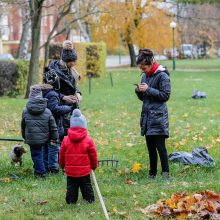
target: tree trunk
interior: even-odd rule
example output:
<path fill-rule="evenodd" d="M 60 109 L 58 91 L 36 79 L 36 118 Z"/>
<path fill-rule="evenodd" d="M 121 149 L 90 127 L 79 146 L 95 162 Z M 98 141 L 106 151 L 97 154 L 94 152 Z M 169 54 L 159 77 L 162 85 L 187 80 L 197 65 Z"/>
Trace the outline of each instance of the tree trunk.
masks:
<path fill-rule="evenodd" d="M 128 46 L 131 63 L 130 66 L 132 67 L 136 67 L 137 66 L 136 63 L 136 57 L 134 48 L 133 44 L 129 43 L 128 42 Z"/>
<path fill-rule="evenodd" d="M 25 6 L 26 7 L 22 8 L 23 22 L 22 34 L 20 42 L 19 47 L 17 54 L 17 58 L 20 59 L 28 58 L 27 57 L 28 49 L 30 37 L 31 28 L 31 24 L 29 16 L 29 4 L 27 0 L 25 2 Z"/>
<path fill-rule="evenodd" d="M 30 5 L 31 24 L 32 34 L 32 47 L 30 63 L 29 69 L 29 73 L 27 86 L 25 98 L 27 98 L 29 94 L 29 90 L 31 85 L 39 82 L 39 61 L 40 47 L 40 43 L 41 23 L 41 19 L 42 7 L 44 0 L 39 1 L 31 0 Z"/>
<path fill-rule="evenodd" d="M 49 54 L 50 39 L 47 39 L 47 42 L 45 43 L 45 47 L 44 62 L 44 68 L 48 66 Z"/>

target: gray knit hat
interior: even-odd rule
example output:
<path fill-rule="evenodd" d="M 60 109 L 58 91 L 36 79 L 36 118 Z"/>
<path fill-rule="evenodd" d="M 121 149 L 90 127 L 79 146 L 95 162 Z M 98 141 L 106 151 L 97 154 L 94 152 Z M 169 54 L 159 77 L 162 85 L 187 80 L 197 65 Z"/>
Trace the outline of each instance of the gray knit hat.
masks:
<path fill-rule="evenodd" d="M 85 115 L 82 115 L 80 110 L 79 109 L 75 109 L 72 113 L 72 115 L 70 119 L 70 127 L 76 127 L 87 128 L 87 122 L 85 117 L 83 116 Z"/>
<path fill-rule="evenodd" d="M 30 87 L 29 99 L 32 98 L 42 98 L 42 91 L 39 85 L 34 85 Z"/>
<path fill-rule="evenodd" d="M 72 41 L 68 40 L 67 40 L 63 42 L 63 47 L 62 51 L 61 56 L 62 61 L 67 62 L 75 62 L 77 59 L 77 54 L 75 50 L 74 48 L 73 50 L 73 45 Z"/>

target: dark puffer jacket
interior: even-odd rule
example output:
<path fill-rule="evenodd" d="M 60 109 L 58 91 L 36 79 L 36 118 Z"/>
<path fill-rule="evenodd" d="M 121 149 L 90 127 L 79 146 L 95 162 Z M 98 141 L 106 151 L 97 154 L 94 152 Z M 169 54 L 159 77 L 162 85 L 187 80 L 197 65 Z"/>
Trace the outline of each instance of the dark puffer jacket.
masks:
<path fill-rule="evenodd" d="M 62 121 L 62 117 L 63 115 L 71 112 L 72 110 L 71 106 L 66 105 L 62 105 L 60 104 L 60 100 L 59 93 L 55 91 L 54 91 L 52 86 L 48 84 L 42 84 L 40 86 L 43 93 L 43 97 L 47 99 L 47 107 L 52 113 L 54 117 L 58 128 L 59 136 L 61 138 L 62 138 L 64 134 L 64 130 Z"/>
<path fill-rule="evenodd" d="M 50 140 L 57 140 L 58 138 L 58 132 L 55 120 L 50 110 L 46 108 L 47 104 L 46 99 L 40 98 L 31 98 L 33 99 L 29 99 L 28 104 L 27 102 L 26 108 L 23 112 L 22 117 L 21 128 L 22 132 L 22 136 L 25 140 L 25 144 L 26 143 L 31 146 L 39 146 L 45 144 Z"/>
<path fill-rule="evenodd" d="M 148 76 L 144 73 L 141 80 L 141 83 L 145 83 L 149 86 L 145 93 L 142 93 L 135 90 L 138 97 L 143 102 L 140 122 L 141 130 L 141 136 L 148 135 L 163 135 L 169 138 L 169 128 L 168 111 L 166 103 L 170 97 L 171 89 L 169 74 L 166 68 L 159 66 L 157 70 L 152 75 Z"/>

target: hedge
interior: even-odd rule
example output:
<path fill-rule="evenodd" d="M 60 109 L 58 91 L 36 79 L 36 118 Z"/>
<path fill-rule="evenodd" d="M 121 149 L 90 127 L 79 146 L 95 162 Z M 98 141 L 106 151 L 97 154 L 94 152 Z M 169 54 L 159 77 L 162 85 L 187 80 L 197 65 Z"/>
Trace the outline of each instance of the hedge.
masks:
<path fill-rule="evenodd" d="M 20 95 L 24 95 L 26 91 L 29 69 L 29 61 L 25 60 L 15 60 L 13 61 L 0 61 L 0 96 L 4 95 L 15 96 Z M 75 43 L 74 45 L 78 55 L 78 59 L 76 65 L 76 67 L 82 78 L 86 78 L 86 76 L 96 77 L 100 77 L 101 75 L 105 73 L 106 47 L 104 43 Z M 49 59 L 59 59 L 62 48 L 62 44 L 53 44 L 50 47 Z M 43 64 L 43 60 L 40 60 L 39 65 L 40 65 L 39 70 L 39 78 L 42 82 Z"/>
<path fill-rule="evenodd" d="M 17 65 L 13 62 L 9 61 L 1 61 L 0 64 L 0 95 L 8 95 L 13 92 L 16 88 L 16 83 L 18 76 L 18 69 Z"/>
<path fill-rule="evenodd" d="M 29 61 L 25 60 L 15 60 L 11 61 L 0 61 L 0 96 L 5 95 L 12 96 L 25 95 L 26 90 L 29 71 Z M 42 79 L 43 62 L 41 59 L 39 62 L 39 80 L 41 83 Z"/>
<path fill-rule="evenodd" d="M 74 43 L 74 46 L 76 50 L 78 57 L 78 59 L 76 63 L 76 68 L 80 74 L 83 79 L 86 76 L 99 77 L 106 72 L 105 66 L 106 56 L 106 48 L 105 44 L 102 42 L 100 43 Z M 57 44 L 52 44 L 50 45 L 49 54 L 49 58 L 50 60 L 55 59 L 60 59 L 60 56 L 62 48 L 62 43 L 59 44 L 55 43 Z"/>

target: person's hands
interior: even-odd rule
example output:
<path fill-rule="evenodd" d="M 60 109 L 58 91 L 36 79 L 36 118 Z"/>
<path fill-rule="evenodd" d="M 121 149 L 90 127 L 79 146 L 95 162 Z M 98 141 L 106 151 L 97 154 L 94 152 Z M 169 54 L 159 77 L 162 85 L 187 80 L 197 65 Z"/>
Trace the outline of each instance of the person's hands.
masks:
<path fill-rule="evenodd" d="M 79 102 L 79 101 L 78 97 L 73 95 L 68 95 L 70 96 L 63 96 L 63 98 L 62 99 L 66 102 L 70 104 L 75 104 L 73 103 Z"/>
<path fill-rule="evenodd" d="M 146 83 L 142 83 L 138 85 L 137 90 L 137 91 L 142 92 L 146 92 L 147 88 L 148 90 L 148 85 Z"/>
<path fill-rule="evenodd" d="M 80 93 L 76 93 L 77 99 L 78 97 L 78 102 L 81 102 L 82 101 L 82 97 Z"/>
<path fill-rule="evenodd" d="M 54 145 L 56 145 L 58 142 L 58 140 L 51 140 L 51 144 Z"/>

